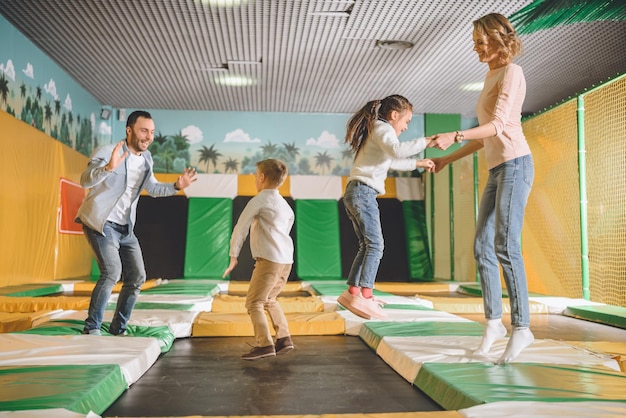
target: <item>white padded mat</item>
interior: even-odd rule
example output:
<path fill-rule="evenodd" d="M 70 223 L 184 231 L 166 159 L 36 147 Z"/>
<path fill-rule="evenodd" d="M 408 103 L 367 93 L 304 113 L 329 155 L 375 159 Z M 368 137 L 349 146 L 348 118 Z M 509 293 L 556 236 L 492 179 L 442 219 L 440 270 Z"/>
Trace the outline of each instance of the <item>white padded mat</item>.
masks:
<path fill-rule="evenodd" d="M 622 418 L 626 416 L 626 403 L 614 402 L 558 402 L 518 401 L 509 401 L 505 402 L 496 402 L 478 405 L 470 408 L 462 409 L 458 411 L 461 416 L 468 418 L 500 418 L 504 417 L 519 418 L 526 418 L 530 417 L 537 418 L 557 417 L 580 418 Z"/>
<path fill-rule="evenodd" d="M 129 324 L 139 326 L 168 326 L 176 338 L 183 338 L 190 337 L 194 320 L 199 315 L 199 311 L 157 310 L 142 310 L 136 309 L 132 312 Z M 33 326 L 52 320 L 64 319 L 83 320 L 87 319 L 87 311 L 65 310 L 67 311 L 57 310 L 33 321 Z M 103 319 L 104 322 L 111 322 L 114 311 L 106 310 Z"/>
<path fill-rule="evenodd" d="M 138 380 L 154 363 L 162 353 L 157 338 L 78 335 L 54 336 L 26 334 L 0 334 L 0 366 L 64 365 L 111 364 L 119 364 L 129 386 Z"/>
<path fill-rule="evenodd" d="M 212 296 L 175 295 L 163 294 L 158 294 L 140 293 L 136 302 L 147 303 L 183 304 L 192 305 L 191 311 L 211 311 L 213 299 Z M 109 300 L 109 303 L 116 303 L 118 298 L 119 294 L 113 294 Z M 135 310 L 139 310 L 136 307 Z"/>
<path fill-rule="evenodd" d="M 482 362 L 495 363 L 505 350 L 508 339 L 500 339 L 495 342 L 490 353 L 486 356 L 473 356 L 473 351 L 479 347 L 482 336 L 426 336 L 424 337 L 384 337 L 378 345 L 376 350 L 377 354 L 399 374 L 409 382 L 413 383 L 423 363 L 429 362 L 444 363 L 457 363 Z M 590 352 L 573 346 L 566 343 L 552 340 L 536 340 L 533 344 L 525 349 L 514 362 L 525 363 L 531 363 L 604 366 L 616 371 L 620 370 L 618 362 L 609 356 Z"/>

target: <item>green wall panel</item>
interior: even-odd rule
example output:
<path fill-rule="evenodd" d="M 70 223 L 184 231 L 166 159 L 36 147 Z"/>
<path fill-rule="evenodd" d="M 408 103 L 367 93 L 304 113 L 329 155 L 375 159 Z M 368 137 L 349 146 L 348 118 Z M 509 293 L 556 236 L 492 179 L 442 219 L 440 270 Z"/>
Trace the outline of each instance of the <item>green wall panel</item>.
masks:
<path fill-rule="evenodd" d="M 404 201 L 402 203 L 405 226 L 405 230 L 407 246 L 407 255 L 409 266 L 409 274 L 411 279 L 426 280 L 431 280 L 433 277 L 433 270 L 429 252 L 426 224 L 425 201 Z"/>
<path fill-rule="evenodd" d="M 296 266 L 298 278 L 307 279 L 312 278 L 319 279 L 336 279 L 341 278 L 341 254 L 339 230 L 339 218 L 337 200 L 295 200 L 296 242 Z"/>
<path fill-rule="evenodd" d="M 229 259 L 229 245 L 232 228 L 232 200 L 224 198 L 190 198 L 189 203 L 189 209 L 185 258 L 185 277 L 192 277 L 221 278 L 223 272 L 228 265 Z"/>

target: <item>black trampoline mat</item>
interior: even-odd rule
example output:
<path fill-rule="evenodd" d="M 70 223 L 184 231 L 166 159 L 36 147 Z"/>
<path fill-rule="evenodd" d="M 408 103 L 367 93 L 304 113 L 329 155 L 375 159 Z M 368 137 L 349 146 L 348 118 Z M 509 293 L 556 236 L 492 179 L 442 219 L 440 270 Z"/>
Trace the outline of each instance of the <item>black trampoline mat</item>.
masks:
<path fill-rule="evenodd" d="M 171 350 L 163 355 L 138 381 L 104 412 L 103 417 L 218 415 L 279 415 L 404 412 L 444 410 L 432 400 L 400 376 L 357 337 L 351 336 L 293 336 L 296 349 L 286 355 L 252 361 L 242 361 L 238 356 L 250 350 L 248 343 L 254 343 L 253 337 L 198 337 L 175 340 Z"/>

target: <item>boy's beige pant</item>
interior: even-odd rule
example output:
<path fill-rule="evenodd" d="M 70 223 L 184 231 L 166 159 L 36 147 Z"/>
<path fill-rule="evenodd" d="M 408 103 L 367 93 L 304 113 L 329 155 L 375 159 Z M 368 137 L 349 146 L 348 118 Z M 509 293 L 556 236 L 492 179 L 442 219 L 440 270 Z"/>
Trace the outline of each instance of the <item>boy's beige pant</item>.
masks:
<path fill-rule="evenodd" d="M 245 305 L 252 322 L 255 338 L 256 338 L 257 346 L 262 347 L 274 345 L 271 334 L 265 311 L 267 311 L 272 322 L 277 338 L 282 338 L 290 335 L 287 320 L 281 308 L 276 300 L 277 296 L 285 286 L 292 268 L 292 264 L 279 264 L 261 258 L 257 258 L 250 282 Z"/>

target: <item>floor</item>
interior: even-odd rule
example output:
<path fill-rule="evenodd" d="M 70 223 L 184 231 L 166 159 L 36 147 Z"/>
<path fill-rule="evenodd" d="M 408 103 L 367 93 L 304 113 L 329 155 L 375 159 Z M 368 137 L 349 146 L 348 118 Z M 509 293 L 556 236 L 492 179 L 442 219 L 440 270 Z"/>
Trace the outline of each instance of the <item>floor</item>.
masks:
<path fill-rule="evenodd" d="M 240 360 L 239 356 L 250 349 L 251 338 L 240 337 L 218 338 L 190 338 L 177 340 L 170 351 L 164 354 L 148 372 L 103 413 L 102 417 L 113 417 L 215 415 L 266 415 L 432 411 L 442 410 L 437 404 L 402 378 L 356 336 L 294 336 L 296 349 L 287 355 L 249 362 Z M 626 330 L 557 315 L 532 315 L 531 326 L 536 338 L 570 341 L 626 341 Z M 478 322 L 484 322 L 483 315 L 463 315 Z M 505 325 L 510 328 L 508 318 L 503 318 Z"/>

